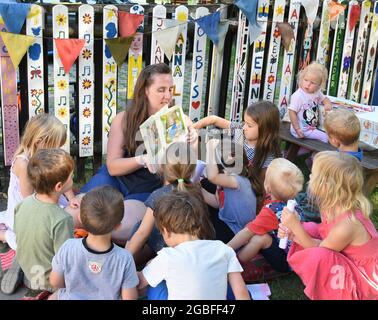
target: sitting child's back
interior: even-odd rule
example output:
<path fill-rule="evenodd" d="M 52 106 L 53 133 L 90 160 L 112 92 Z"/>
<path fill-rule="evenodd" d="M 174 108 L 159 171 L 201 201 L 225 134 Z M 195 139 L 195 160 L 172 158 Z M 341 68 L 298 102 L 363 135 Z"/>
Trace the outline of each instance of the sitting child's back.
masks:
<path fill-rule="evenodd" d="M 15 228 L 17 239 L 17 253 L 16 257 L 27 278 L 31 283 L 32 289 L 45 290 L 51 290 L 48 280 L 51 269 L 51 262 L 53 257 L 63 243 L 68 239 L 73 237 L 73 222 L 72 218 L 69 214 L 59 207 L 58 202 L 60 195 L 72 188 L 72 177 L 74 165 L 72 158 L 65 151 L 58 149 L 44 149 L 38 151 L 30 160 L 28 164 L 28 175 L 31 182 L 36 193 L 23 200 L 16 208 Z"/>
<path fill-rule="evenodd" d="M 241 272 L 242 269 L 233 250 L 222 242 L 217 240 L 195 240 L 183 242 L 175 247 L 164 248 L 158 252 L 158 256 L 154 259 L 143 269 L 143 274 L 151 286 L 156 286 L 163 280 L 167 281 L 168 293 L 168 299 L 224 300 L 227 289 L 227 279 L 226 275 L 230 272 Z"/>
<path fill-rule="evenodd" d="M 249 295 L 241 275 L 242 268 L 233 250 L 220 241 L 201 239 L 202 226 L 208 218 L 204 211 L 202 202 L 196 197 L 187 192 L 181 192 L 177 191 L 160 198 L 154 212 L 157 226 L 161 232 L 166 243 L 171 248 L 163 248 L 158 254 L 139 274 L 139 288 L 142 288 L 148 284 L 153 287 L 149 292 L 149 299 L 186 299 L 205 300 L 214 299 L 225 300 L 227 295 L 227 283 L 229 283 L 236 299 L 249 299 Z"/>

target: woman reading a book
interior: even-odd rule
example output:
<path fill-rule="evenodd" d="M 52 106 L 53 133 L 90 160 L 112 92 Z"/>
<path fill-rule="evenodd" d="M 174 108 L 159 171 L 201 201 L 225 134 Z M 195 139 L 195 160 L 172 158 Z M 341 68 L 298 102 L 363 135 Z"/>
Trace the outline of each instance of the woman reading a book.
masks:
<path fill-rule="evenodd" d="M 166 105 L 171 105 L 173 93 L 173 80 L 170 67 L 163 63 L 146 66 L 140 73 L 135 86 L 133 99 L 130 106 L 116 115 L 112 122 L 107 145 L 107 154 L 106 165 L 102 166 L 97 174 L 82 188 L 80 192 L 87 192 L 95 187 L 105 185 L 112 185 L 123 193 L 125 200 L 125 222 L 119 230 L 112 235 L 116 243 L 125 243 L 134 224 L 142 219 L 146 209 L 143 203 L 152 192 L 162 186 L 161 179 L 156 175 L 143 151 L 145 150 L 139 130 L 140 125 Z M 195 129 L 191 128 L 192 121 L 186 116 L 185 121 L 189 129 L 188 142 L 192 144 L 193 148 L 197 148 L 197 141 L 198 137 Z"/>

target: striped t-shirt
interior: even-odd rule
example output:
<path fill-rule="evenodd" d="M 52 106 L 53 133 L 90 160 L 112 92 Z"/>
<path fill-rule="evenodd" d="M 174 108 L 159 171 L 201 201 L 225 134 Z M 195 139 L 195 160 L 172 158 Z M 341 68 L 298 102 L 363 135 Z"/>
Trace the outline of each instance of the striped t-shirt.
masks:
<path fill-rule="evenodd" d="M 248 160 L 251 161 L 254 159 L 255 153 L 255 147 L 249 145 L 244 137 L 243 130 L 243 125 L 242 123 L 234 122 L 230 122 L 230 128 L 232 139 L 235 143 L 243 143 L 244 149 Z M 271 162 L 276 158 L 273 154 L 268 154 L 268 155 L 265 160 L 263 165 L 262 168 L 267 168 Z"/>

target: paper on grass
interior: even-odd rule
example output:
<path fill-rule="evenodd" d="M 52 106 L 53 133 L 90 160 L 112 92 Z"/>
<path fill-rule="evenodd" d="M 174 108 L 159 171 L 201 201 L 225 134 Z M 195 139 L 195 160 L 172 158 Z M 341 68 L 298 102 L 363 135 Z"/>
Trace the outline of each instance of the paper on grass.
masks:
<path fill-rule="evenodd" d="M 253 300 L 269 300 L 269 296 L 271 295 L 271 292 L 268 284 L 267 283 L 264 283 L 260 284 L 253 284 L 247 285 L 247 287 L 250 293 Z"/>

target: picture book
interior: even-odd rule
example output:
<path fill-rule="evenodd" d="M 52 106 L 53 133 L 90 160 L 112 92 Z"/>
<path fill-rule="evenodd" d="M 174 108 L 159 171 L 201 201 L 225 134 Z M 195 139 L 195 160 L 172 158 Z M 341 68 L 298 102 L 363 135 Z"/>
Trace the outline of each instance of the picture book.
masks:
<path fill-rule="evenodd" d="M 169 107 L 166 105 L 158 112 L 148 118 L 145 122 L 141 124 L 140 129 L 150 164 L 158 164 L 161 157 L 165 152 L 168 146 L 174 142 L 179 141 L 185 141 L 188 133 L 188 129 L 185 123 L 185 118 L 181 106 L 177 106 Z"/>

